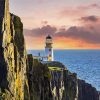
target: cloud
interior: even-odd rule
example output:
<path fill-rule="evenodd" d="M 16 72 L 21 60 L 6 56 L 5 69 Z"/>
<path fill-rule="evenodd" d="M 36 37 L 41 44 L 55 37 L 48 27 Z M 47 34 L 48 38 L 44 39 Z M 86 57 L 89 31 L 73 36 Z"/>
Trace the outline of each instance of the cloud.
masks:
<path fill-rule="evenodd" d="M 86 27 L 82 27 L 72 26 L 74 27 L 70 27 L 69 29 L 61 31 L 56 34 L 57 37 L 62 37 L 71 38 L 75 40 L 82 40 L 88 43 L 99 44 L 100 44 L 100 33 L 97 32 L 97 33 L 92 29 L 91 31 L 85 28 Z"/>
<path fill-rule="evenodd" d="M 95 3 L 93 4 L 92 4 L 89 6 L 100 9 L 100 5 L 99 5 Z"/>
<path fill-rule="evenodd" d="M 51 25 L 47 25 L 45 23 L 48 23 L 44 21 L 43 23 L 46 25 L 43 25 L 42 27 L 35 28 L 31 30 L 24 29 L 24 31 L 25 37 L 29 37 L 40 38 L 45 37 L 49 34 L 53 36 L 55 39 L 59 39 L 57 38 L 62 39 L 60 38 L 72 39 L 73 41 L 77 41 L 77 40 L 85 42 L 91 44 L 95 44 L 93 45 L 98 44 L 96 45 L 100 44 L 100 26 L 99 28 L 100 24 L 100 17 L 94 16 L 96 15 L 93 15 L 89 16 L 85 16 L 78 19 L 78 20 L 80 24 L 80 26 L 71 26 L 68 28 L 65 27 L 65 26 L 58 29 L 57 27 Z"/>
<path fill-rule="evenodd" d="M 77 17 L 85 15 L 87 15 L 89 12 L 90 11 L 92 10 L 93 12 L 96 8 L 96 12 L 98 10 L 100 10 L 100 6 L 98 4 L 94 3 L 93 4 L 85 5 L 81 5 L 74 7 L 67 7 L 62 9 L 59 13 L 60 16 L 63 17 L 69 17 L 67 16 L 73 17 Z"/>
<path fill-rule="evenodd" d="M 49 22 L 45 20 L 41 22 L 43 25 L 47 25 L 48 23 Z"/>
<path fill-rule="evenodd" d="M 96 32 L 100 33 L 100 26 L 99 28 L 100 24 L 100 16 L 90 15 L 92 16 L 85 16 L 78 19 L 78 24 L 79 22 L 80 26 L 86 27 L 85 28 L 90 30 L 88 31 L 93 31 L 91 32 L 96 31 L 93 33 L 98 33 Z"/>
<path fill-rule="evenodd" d="M 97 8 L 95 9 L 100 9 L 100 6 L 98 4 L 94 3 L 87 5 L 81 5 L 77 8 L 81 9 L 86 10 Z"/>
<path fill-rule="evenodd" d="M 24 34 L 28 36 L 32 36 L 36 37 L 40 36 L 38 37 L 42 36 L 45 36 L 49 34 L 54 35 L 54 32 L 55 34 L 57 30 L 56 27 L 50 26 L 51 25 L 47 25 L 40 28 L 36 28 L 31 30 L 24 29 Z"/>
<path fill-rule="evenodd" d="M 59 13 L 60 17 L 75 17 L 80 16 L 85 14 L 85 11 L 81 11 L 80 9 L 71 7 L 67 7 L 69 8 L 66 8 L 60 11 Z"/>
<path fill-rule="evenodd" d="M 99 18 L 93 15 L 91 16 L 81 17 L 80 21 L 84 21 L 85 22 L 89 21 L 90 22 L 96 22 L 100 19 Z"/>
<path fill-rule="evenodd" d="M 75 40 L 73 41 L 81 40 L 87 43 L 96 44 L 100 44 L 100 30 L 96 31 L 98 30 L 95 30 L 95 27 L 93 27 L 89 29 L 88 28 L 83 26 L 81 27 L 73 26 L 67 29 L 63 28 L 63 29 L 56 30 L 58 29 L 55 27 L 53 27 L 49 25 L 45 26 L 42 26 L 44 27 L 34 29 L 29 31 L 30 30 L 26 30 L 27 32 L 27 34 L 25 33 L 24 32 L 25 36 L 36 37 L 41 38 L 41 36 L 47 36 L 48 34 L 53 35 L 53 37 L 61 38 L 65 37 L 63 38 L 69 38 Z"/>

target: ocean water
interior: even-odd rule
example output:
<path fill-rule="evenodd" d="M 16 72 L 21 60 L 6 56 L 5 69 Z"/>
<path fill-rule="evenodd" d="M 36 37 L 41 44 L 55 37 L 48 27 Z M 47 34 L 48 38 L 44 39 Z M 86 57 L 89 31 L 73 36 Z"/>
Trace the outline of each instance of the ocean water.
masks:
<path fill-rule="evenodd" d="M 54 57 L 55 61 L 59 61 L 63 63 L 71 72 L 73 72 L 77 73 L 78 78 L 82 79 L 91 84 L 92 84 L 92 86 L 96 87 L 96 89 L 100 91 L 100 50 L 54 50 Z M 44 53 L 44 50 L 29 50 L 28 53 L 30 53 L 34 55 L 38 55 L 39 51 L 41 54 L 42 55 L 44 55 L 45 51 Z"/>

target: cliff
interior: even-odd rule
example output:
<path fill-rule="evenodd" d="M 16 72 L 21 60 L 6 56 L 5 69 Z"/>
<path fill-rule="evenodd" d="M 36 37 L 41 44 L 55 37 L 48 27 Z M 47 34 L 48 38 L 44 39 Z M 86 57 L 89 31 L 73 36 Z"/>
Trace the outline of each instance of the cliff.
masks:
<path fill-rule="evenodd" d="M 0 0 L 0 100 L 99 100 L 99 94 L 97 90 L 89 84 L 84 82 L 84 81 L 78 79 L 76 74 L 75 73 L 71 73 L 64 65 L 59 62 L 39 62 L 38 60 L 34 59 L 32 55 L 27 55 L 24 38 L 23 33 L 23 25 L 20 18 L 17 16 L 9 12 L 9 0 Z"/>
<path fill-rule="evenodd" d="M 23 30 L 23 25 L 19 17 L 16 16 L 12 14 L 10 14 L 9 9 L 9 1 L 7 0 L 0 0 L 0 100 L 22 100 L 26 97 L 23 96 L 26 95 L 24 91 L 26 84 L 26 63 L 27 57 L 25 45 L 24 41 Z M 27 90 L 28 92 L 28 87 Z"/>
<path fill-rule="evenodd" d="M 78 100 L 100 100 L 100 93 L 98 92 L 97 92 L 96 88 L 92 87 L 92 85 L 87 83 L 83 80 L 78 80 L 78 85 L 79 89 Z"/>
<path fill-rule="evenodd" d="M 50 83 L 51 76 L 48 68 L 46 68 L 48 67 L 44 65 L 36 60 L 33 60 L 33 59 L 32 55 L 28 55 L 28 60 L 29 66 L 28 73 L 29 71 L 28 76 L 29 87 L 30 95 L 30 100 L 54 100 L 52 98 L 52 94 L 51 90 Z"/>
<path fill-rule="evenodd" d="M 99 92 L 93 87 L 89 84 L 84 81 L 78 79 L 76 74 L 71 72 L 67 70 L 65 66 L 59 62 L 38 62 L 38 61 L 33 59 L 32 54 L 28 55 L 29 71 L 28 69 L 29 74 L 28 72 L 29 87 L 31 100 L 99 100 Z"/>

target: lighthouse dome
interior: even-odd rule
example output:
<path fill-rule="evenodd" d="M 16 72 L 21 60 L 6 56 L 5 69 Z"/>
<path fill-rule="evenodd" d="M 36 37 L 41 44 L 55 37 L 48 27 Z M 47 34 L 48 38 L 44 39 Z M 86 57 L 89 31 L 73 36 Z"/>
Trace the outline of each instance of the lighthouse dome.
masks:
<path fill-rule="evenodd" d="M 53 38 L 49 35 L 45 38 L 47 39 L 51 39 Z"/>

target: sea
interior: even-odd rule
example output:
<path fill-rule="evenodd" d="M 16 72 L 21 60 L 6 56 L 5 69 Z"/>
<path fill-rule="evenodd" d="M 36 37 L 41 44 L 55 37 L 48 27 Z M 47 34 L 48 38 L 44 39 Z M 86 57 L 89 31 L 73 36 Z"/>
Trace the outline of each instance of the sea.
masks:
<path fill-rule="evenodd" d="M 84 80 L 89 83 L 99 91 L 100 91 L 100 50 L 54 50 L 54 59 L 55 61 L 59 61 L 64 64 L 67 68 L 69 70 L 74 73 L 77 73 L 78 78 Z M 28 50 L 29 55 L 30 53 L 36 56 L 40 53 L 42 57 L 45 54 L 44 50 Z"/>

